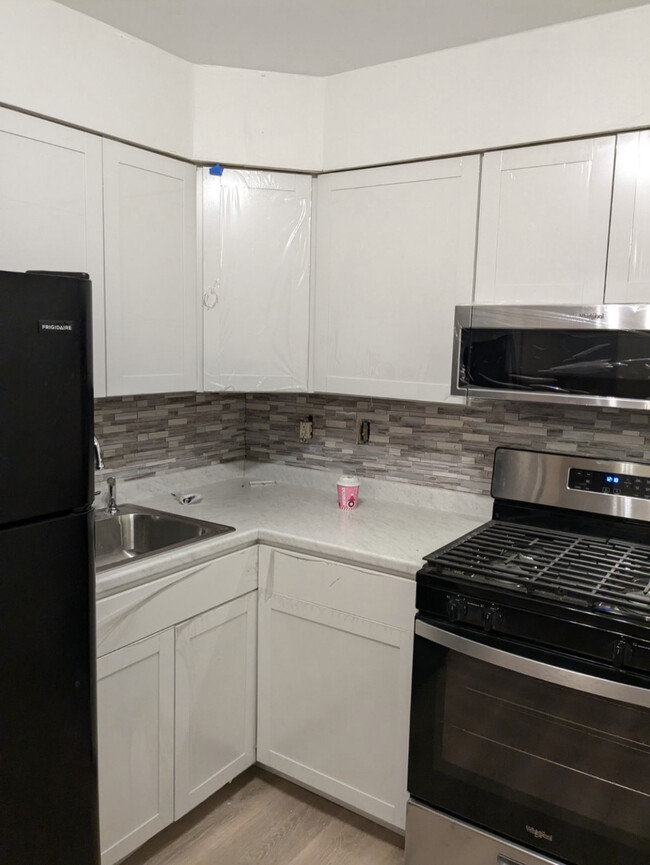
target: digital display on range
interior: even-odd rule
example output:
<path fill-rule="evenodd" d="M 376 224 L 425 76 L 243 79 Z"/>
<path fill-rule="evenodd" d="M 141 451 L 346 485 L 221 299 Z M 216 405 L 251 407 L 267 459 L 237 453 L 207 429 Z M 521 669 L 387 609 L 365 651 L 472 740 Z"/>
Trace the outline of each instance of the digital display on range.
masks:
<path fill-rule="evenodd" d="M 650 478 L 589 470 L 571 468 L 569 472 L 569 481 L 567 486 L 571 489 L 645 499 L 650 499 Z"/>

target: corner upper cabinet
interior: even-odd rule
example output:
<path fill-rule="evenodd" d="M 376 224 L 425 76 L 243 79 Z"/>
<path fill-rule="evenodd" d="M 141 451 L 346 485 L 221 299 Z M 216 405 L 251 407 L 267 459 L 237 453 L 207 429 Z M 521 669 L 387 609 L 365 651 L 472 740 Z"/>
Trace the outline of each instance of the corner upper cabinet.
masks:
<path fill-rule="evenodd" d="M 450 394 L 454 305 L 471 302 L 473 288 L 480 158 L 476 155 L 319 176 L 316 189 L 316 268 L 313 334 L 313 389 L 321 392 L 437 401 L 456 401 Z"/>
<path fill-rule="evenodd" d="M 33 269 L 89 273 L 93 286 L 94 393 L 97 397 L 105 396 L 104 279 L 102 193 L 102 143 L 99 137 L 20 113 L 0 108 L 0 269 L 14 271 Z"/>
<path fill-rule="evenodd" d="M 477 303 L 545 304 L 550 303 L 603 303 L 615 143 L 615 137 L 609 137 L 565 142 L 486 153 L 483 159 L 475 299 Z"/>
<path fill-rule="evenodd" d="M 104 140 L 104 191 L 105 227 L 107 382 L 109 395 L 118 395 L 197 390 L 197 323 L 198 313 L 196 283 L 197 256 L 196 235 L 196 168 L 192 165 L 112 141 Z"/>
<path fill-rule="evenodd" d="M 618 135 L 611 224 L 606 291 L 605 300 L 611 303 L 650 303 L 650 131 L 643 131 Z"/>
<path fill-rule="evenodd" d="M 311 177 L 297 174 L 225 169 L 220 177 L 203 170 L 203 270 L 204 388 L 209 391 L 307 391 L 308 365 L 311 205 Z"/>

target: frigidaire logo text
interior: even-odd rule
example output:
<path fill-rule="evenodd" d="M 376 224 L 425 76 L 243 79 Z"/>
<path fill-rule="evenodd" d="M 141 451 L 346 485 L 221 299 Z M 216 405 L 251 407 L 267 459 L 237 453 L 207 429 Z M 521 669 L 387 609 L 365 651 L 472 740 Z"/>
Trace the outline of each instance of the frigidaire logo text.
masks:
<path fill-rule="evenodd" d="M 604 319 L 604 313 L 597 313 L 593 312 L 591 313 L 578 313 L 578 317 L 580 317 L 591 320 L 600 320 Z"/>
<path fill-rule="evenodd" d="M 73 332 L 73 322 L 64 320 L 56 321 L 49 321 L 41 320 L 39 323 L 39 332 Z"/>
<path fill-rule="evenodd" d="M 553 836 L 546 833 L 542 830 L 526 825 L 526 831 L 533 836 L 538 839 L 543 839 L 552 842 L 553 840 Z"/>

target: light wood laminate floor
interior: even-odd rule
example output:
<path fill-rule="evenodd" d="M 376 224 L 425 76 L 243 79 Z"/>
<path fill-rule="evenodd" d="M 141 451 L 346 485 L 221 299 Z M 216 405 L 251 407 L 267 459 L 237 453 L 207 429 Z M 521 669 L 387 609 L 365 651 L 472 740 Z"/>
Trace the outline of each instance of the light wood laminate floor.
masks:
<path fill-rule="evenodd" d="M 178 822 L 169 827 L 124 861 L 123 865 L 389 865 L 404 865 L 403 838 L 347 810 L 257 767 L 253 767 Z"/>

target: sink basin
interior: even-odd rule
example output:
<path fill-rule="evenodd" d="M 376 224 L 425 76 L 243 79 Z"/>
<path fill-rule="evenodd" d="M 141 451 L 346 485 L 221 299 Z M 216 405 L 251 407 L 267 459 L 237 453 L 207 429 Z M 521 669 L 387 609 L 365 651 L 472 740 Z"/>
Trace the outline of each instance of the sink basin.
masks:
<path fill-rule="evenodd" d="M 166 550 L 179 547 L 212 537 L 234 531 L 232 527 L 127 504 L 119 506 L 118 514 L 110 515 L 103 511 L 95 512 L 95 551 L 96 571 L 100 571 Z"/>

